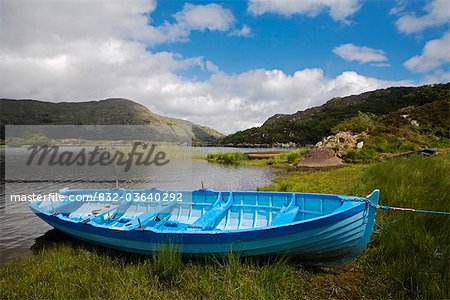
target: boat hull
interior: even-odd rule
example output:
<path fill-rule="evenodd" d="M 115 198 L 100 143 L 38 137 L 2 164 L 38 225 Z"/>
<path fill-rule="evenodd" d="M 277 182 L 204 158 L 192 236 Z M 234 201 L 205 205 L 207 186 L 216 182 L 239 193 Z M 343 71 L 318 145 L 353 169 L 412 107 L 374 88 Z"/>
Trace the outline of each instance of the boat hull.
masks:
<path fill-rule="evenodd" d="M 147 254 L 159 251 L 163 245 L 171 244 L 186 257 L 196 257 L 209 255 L 222 256 L 232 251 L 237 252 L 243 256 L 287 255 L 296 257 L 307 265 L 330 266 L 343 265 L 349 263 L 361 253 L 369 241 L 374 223 L 376 210 L 369 203 L 361 202 L 350 209 L 315 220 L 280 226 L 263 228 L 256 230 L 229 231 L 209 233 L 201 232 L 141 231 L 137 230 L 121 231 L 105 228 L 101 228 L 88 224 L 63 220 L 53 215 L 44 213 L 31 207 L 34 213 L 51 226 L 67 234 L 76 238 L 108 247 L 128 252 Z"/>

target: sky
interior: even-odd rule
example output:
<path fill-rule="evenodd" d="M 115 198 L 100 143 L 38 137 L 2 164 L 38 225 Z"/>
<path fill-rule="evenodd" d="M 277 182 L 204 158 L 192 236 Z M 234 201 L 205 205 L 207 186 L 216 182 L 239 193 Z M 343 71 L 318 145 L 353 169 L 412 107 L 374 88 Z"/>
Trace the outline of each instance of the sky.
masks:
<path fill-rule="evenodd" d="M 104 0 L 53 1 L 37 0 L 0 0 L 0 81 L 2 98 L 29 99 L 57 102 L 89 101 L 110 98 L 126 98 L 145 105 L 155 113 L 185 119 L 214 128 L 226 134 L 260 125 L 269 117 L 277 113 L 292 113 L 325 103 L 329 99 L 392 86 L 412 86 L 450 81 L 450 0 L 413 1 L 403 0 L 394 1 L 328 0 L 250 0 L 246 1 Z"/>

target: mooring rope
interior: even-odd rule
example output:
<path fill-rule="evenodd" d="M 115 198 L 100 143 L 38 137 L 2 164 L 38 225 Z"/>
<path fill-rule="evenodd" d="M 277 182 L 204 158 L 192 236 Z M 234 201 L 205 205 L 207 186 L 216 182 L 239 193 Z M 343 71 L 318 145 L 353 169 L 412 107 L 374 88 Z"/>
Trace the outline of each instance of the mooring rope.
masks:
<path fill-rule="evenodd" d="M 426 210 L 411 208 L 396 207 L 388 206 L 379 206 L 380 209 L 385 210 L 402 211 L 420 213 L 431 214 L 446 215 L 450 215 L 450 212 L 444 211 L 440 211 Z"/>
<path fill-rule="evenodd" d="M 369 199 L 360 197 L 355 197 L 353 198 L 345 198 L 344 201 L 355 202 L 364 202 L 368 204 L 370 206 L 376 209 L 387 210 L 406 212 L 424 213 L 427 214 L 448 215 L 450 215 L 450 212 L 444 211 L 439 211 L 427 210 L 411 208 L 398 207 L 383 205 L 376 205 L 372 203 Z"/>

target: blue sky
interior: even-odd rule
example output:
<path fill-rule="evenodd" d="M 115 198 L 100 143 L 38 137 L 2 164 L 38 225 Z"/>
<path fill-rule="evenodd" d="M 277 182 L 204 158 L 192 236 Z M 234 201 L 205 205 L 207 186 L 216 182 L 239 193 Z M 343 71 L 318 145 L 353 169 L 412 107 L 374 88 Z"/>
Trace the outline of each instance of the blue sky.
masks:
<path fill-rule="evenodd" d="M 353 70 L 363 75 L 391 80 L 402 80 L 406 79 L 419 82 L 423 79 L 423 74 L 411 71 L 404 67 L 403 63 L 413 56 L 419 54 L 427 41 L 441 37 L 448 28 L 448 23 L 413 35 L 408 35 L 399 31 L 395 25 L 400 15 L 389 12 L 400 4 L 394 1 L 365 1 L 358 12 L 348 18 L 348 23 L 333 20 L 325 11 L 314 18 L 302 15 L 282 16 L 272 13 L 256 17 L 247 11 L 247 3 L 243 1 L 195 1 L 196 4 L 218 3 L 232 11 L 237 20 L 237 24 L 250 26 L 252 33 L 247 37 L 230 36 L 227 32 L 208 31 L 192 33 L 188 42 L 177 42 L 159 45 L 153 49 L 175 52 L 187 57 L 202 56 L 214 62 L 222 71 L 232 74 L 240 73 L 250 69 L 279 69 L 290 74 L 300 69 L 321 67 L 328 76 L 336 76 L 344 71 Z M 383 50 L 386 54 L 388 66 L 377 67 L 372 64 L 345 60 L 333 53 L 333 49 L 339 45 L 347 43 Z M 184 1 L 165 1 L 160 3 L 152 15 L 154 25 L 159 25 L 168 20 L 172 20 L 172 15 L 183 9 Z M 411 1 L 406 3 L 403 11 L 420 15 L 424 14 L 425 1 Z M 185 72 L 185 76 L 196 76 L 200 78 L 207 76 L 191 70 L 191 74 Z"/>
<path fill-rule="evenodd" d="M 84 101 L 114 97 L 124 97 L 143 104 L 156 113 L 187 119 L 228 133 L 262 124 L 269 117 L 276 113 L 291 113 L 324 103 L 332 97 L 349 95 L 391 86 L 414 85 L 450 81 L 450 0 L 415 1 L 305 0 L 183 1 L 132 0 L 118 1 L 46 1 L 2 0 L 1 5 L 1 22 L 0 73 L 9 75 L 1 77 L 3 98 L 30 98 L 51 101 Z"/>

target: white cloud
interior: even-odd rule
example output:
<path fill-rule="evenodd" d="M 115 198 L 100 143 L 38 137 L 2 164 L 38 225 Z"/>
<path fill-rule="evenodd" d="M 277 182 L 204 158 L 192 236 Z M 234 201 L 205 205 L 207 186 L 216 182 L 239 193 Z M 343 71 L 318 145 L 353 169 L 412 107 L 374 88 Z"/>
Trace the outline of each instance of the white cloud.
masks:
<path fill-rule="evenodd" d="M 391 67 L 391 64 L 387 63 L 372 63 L 371 66 L 380 67 Z"/>
<path fill-rule="evenodd" d="M 192 31 L 229 31 L 230 35 L 249 36 L 250 30 L 245 24 L 240 31 L 235 28 L 236 20 L 231 11 L 217 4 L 197 5 L 185 4 L 182 10 L 174 15 L 175 23 L 166 22 L 159 26 L 151 25 L 152 21 L 149 16 L 156 8 L 156 2 L 151 0 L 105 1 L 100 0 L 88 1 L 40 1 L 35 3 L 25 0 L 3 0 L 1 6 L 1 27 L 9 26 L 9 30 L 2 30 L 2 44 L 6 44 L 10 50 L 15 47 L 22 48 L 27 45 L 40 43 L 42 51 L 47 51 L 47 45 L 80 39 L 101 39 L 105 37 L 138 41 L 153 45 L 169 42 L 187 41 Z M 20 19 L 16 18 L 20 10 Z M 20 35 L 15 34 L 20 31 Z"/>
<path fill-rule="evenodd" d="M 389 13 L 391 15 L 398 15 L 402 13 L 404 11 L 405 7 L 403 6 L 396 6 L 392 8 Z"/>
<path fill-rule="evenodd" d="M 424 47 L 421 55 L 417 55 L 412 57 L 403 64 L 408 69 L 415 72 L 426 72 L 442 66 L 446 64 L 450 63 L 450 31 L 445 34 L 439 39 L 432 40 L 427 42 Z"/>
<path fill-rule="evenodd" d="M 348 61 L 357 61 L 361 63 L 375 62 L 379 62 L 386 61 L 387 59 L 383 50 L 375 49 L 363 46 L 357 46 L 351 43 L 347 43 L 334 48 L 333 51 L 335 54 Z"/>
<path fill-rule="evenodd" d="M 214 63 L 210 61 L 206 61 L 206 63 L 204 67 L 208 72 L 213 73 L 218 73 L 220 71 L 218 66 L 214 64 Z"/>
<path fill-rule="evenodd" d="M 230 35 L 237 36 L 242 36 L 247 37 L 251 35 L 252 33 L 251 28 L 246 25 L 243 25 L 241 29 L 237 29 L 231 32 Z"/>
<path fill-rule="evenodd" d="M 199 57 L 186 58 L 170 52 L 152 52 L 147 49 L 148 40 L 160 38 L 160 31 L 148 25 L 149 19 L 146 15 L 155 8 L 152 2 L 136 0 L 110 2 L 102 1 L 90 2 L 63 2 L 69 6 L 62 5 L 58 2 L 22 2 L 18 1 L 2 2 L 1 20 L 0 71 L 1 98 L 27 98 L 51 101 L 83 101 L 113 97 L 123 97 L 142 103 L 156 113 L 188 119 L 197 123 L 210 126 L 227 133 L 261 124 L 270 116 L 276 113 L 290 113 L 323 103 L 334 96 L 343 96 L 394 85 L 410 85 L 410 82 L 392 82 L 365 77 L 354 72 L 344 72 L 334 78 L 327 78 L 320 69 L 303 69 L 289 75 L 279 70 L 252 70 L 234 75 L 226 75 L 212 62 Z M 192 15 L 180 18 L 198 30 L 234 30 L 227 22 L 198 21 Z M 200 81 L 190 80 L 178 75 L 182 71 L 190 68 L 200 68 L 211 74 L 209 79 Z M 78 24 L 79 17 L 87 24 Z"/>
<path fill-rule="evenodd" d="M 2 97 L 11 98 L 28 98 L 55 101 L 81 101 L 114 97 L 125 97 L 141 103 L 157 113 L 177 117 L 186 118 L 197 123 L 210 126 L 227 133 L 262 124 L 266 119 L 275 113 L 292 113 L 298 110 L 321 104 L 334 96 L 343 96 L 394 85 L 409 85 L 409 82 L 390 82 L 365 77 L 354 72 L 345 72 L 334 78 L 326 78 L 321 69 L 304 69 L 289 75 L 279 70 L 253 70 L 235 75 L 228 75 L 221 72 L 211 63 L 206 62 L 206 68 L 216 72 L 206 81 L 191 81 L 176 75 L 177 70 L 197 65 L 200 61 L 179 59 L 171 53 L 148 53 L 142 45 L 116 42 L 115 50 L 121 54 L 116 56 L 110 56 L 109 45 L 86 45 L 74 48 L 73 53 L 67 49 L 64 56 L 42 57 L 3 56 L 0 63 L 0 73 L 9 75 L 1 78 Z"/>
<path fill-rule="evenodd" d="M 165 95 L 164 99 L 171 99 L 166 103 L 170 105 L 165 112 L 180 115 L 189 115 L 189 119 L 204 124 L 208 125 L 228 133 L 247 128 L 260 125 L 269 117 L 276 113 L 292 113 L 296 111 L 319 105 L 336 96 L 345 96 L 385 87 L 399 85 L 411 85 L 411 82 L 404 81 L 400 82 L 389 82 L 363 76 L 353 72 L 344 72 L 334 78 L 327 78 L 321 69 L 308 69 L 300 70 L 291 75 L 285 73 L 279 70 L 269 70 L 259 69 L 245 72 L 235 75 L 228 75 L 220 72 L 212 76 L 209 80 L 202 82 L 186 82 L 173 87 L 171 96 Z"/>
<path fill-rule="evenodd" d="M 442 67 L 450 63 L 450 31 L 446 31 L 441 38 L 427 41 L 420 55 L 416 55 L 405 61 L 403 65 L 409 70 L 413 72 L 424 73 L 428 73 L 423 80 L 426 83 L 431 83 L 433 80 L 440 81 L 448 79 L 448 73 L 440 69 Z M 424 8 L 426 13 L 420 17 L 410 13 L 399 18 L 396 23 L 397 29 L 401 32 L 408 34 L 420 32 L 428 28 L 445 25 L 448 27 L 450 23 L 450 1 L 446 0 L 431 0 Z"/>
<path fill-rule="evenodd" d="M 346 18 L 352 15 L 359 10 L 360 4 L 358 0 L 304 0 L 300 1 L 296 0 L 249 0 L 248 11 L 255 15 L 261 15 L 265 13 L 274 13 L 289 16 L 296 14 L 304 14 L 313 17 L 325 10 L 329 10 L 329 14 L 334 20 L 341 21 L 345 21 Z"/>
<path fill-rule="evenodd" d="M 50 51 L 54 43 L 62 44 L 70 41 L 83 39 L 88 40 L 103 39 L 107 37 L 134 40 L 156 40 L 159 34 L 155 28 L 145 25 L 151 20 L 145 15 L 153 12 L 156 7 L 156 3 L 150 0 L 116 1 L 41 1 L 33 2 L 25 0 L 2 0 L 0 12 L 1 32 L 1 40 L 0 47 L 11 49 L 19 48 L 23 51 L 29 49 L 31 54 L 36 50 L 42 53 Z M 28 48 L 33 44 L 33 49 Z"/>
<path fill-rule="evenodd" d="M 408 0 L 395 0 L 395 6 L 390 9 L 389 14 L 392 15 L 399 15 L 403 13 L 406 8 Z"/>
<path fill-rule="evenodd" d="M 426 14 L 421 16 L 417 16 L 414 14 L 408 14 L 401 17 L 397 20 L 396 25 L 397 29 L 401 32 L 408 34 L 412 33 L 419 32 L 427 28 L 446 24 L 450 22 L 450 0 L 433 0 L 428 3 L 425 7 Z"/>
<path fill-rule="evenodd" d="M 442 83 L 446 83 L 450 82 L 450 72 L 445 72 L 441 70 L 439 70 L 433 74 L 426 76 L 423 81 L 422 84 L 429 84 Z"/>
<path fill-rule="evenodd" d="M 182 11 L 175 14 L 175 18 L 178 24 L 182 24 L 187 27 L 191 29 L 203 30 L 214 30 L 225 31 L 229 29 L 231 25 L 235 22 L 235 18 L 229 9 L 226 9 L 221 6 L 216 4 L 198 5 L 194 5 L 187 3 Z"/>
<path fill-rule="evenodd" d="M 228 31 L 230 36 L 249 36 L 251 32 L 250 28 L 245 25 L 240 30 L 235 28 L 236 21 L 231 11 L 217 4 L 197 5 L 185 4 L 183 10 L 174 15 L 176 22 L 172 23 L 165 22 L 164 24 L 154 29 L 161 34 L 158 36 L 157 43 L 187 41 L 189 36 L 193 30 L 203 31 L 207 30 L 212 31 Z"/>

